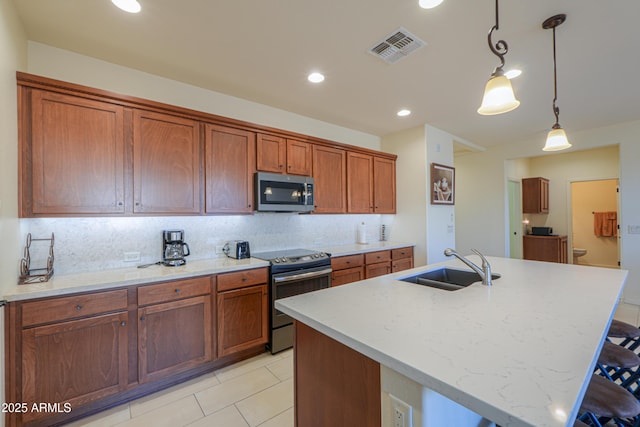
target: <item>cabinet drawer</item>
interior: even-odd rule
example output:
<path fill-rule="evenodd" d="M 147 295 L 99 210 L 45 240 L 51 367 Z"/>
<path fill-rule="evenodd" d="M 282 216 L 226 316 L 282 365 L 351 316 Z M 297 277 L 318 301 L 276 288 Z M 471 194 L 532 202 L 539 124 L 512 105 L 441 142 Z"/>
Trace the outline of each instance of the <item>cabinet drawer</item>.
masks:
<path fill-rule="evenodd" d="M 388 274 L 392 272 L 391 261 L 382 262 L 371 264 L 367 264 L 365 271 L 365 278 L 367 279 L 384 275 Z"/>
<path fill-rule="evenodd" d="M 141 306 L 191 297 L 210 293 L 210 276 L 181 280 L 164 283 L 138 287 L 138 305 Z"/>
<path fill-rule="evenodd" d="M 365 278 L 365 271 L 364 267 L 360 266 L 361 267 L 347 268 L 349 269 L 334 270 L 332 274 L 332 279 L 331 286 L 338 286 L 362 280 Z"/>
<path fill-rule="evenodd" d="M 392 272 L 396 272 L 405 270 L 413 268 L 413 259 L 411 258 L 400 258 L 402 259 L 393 260 L 392 263 Z"/>
<path fill-rule="evenodd" d="M 370 264 L 382 262 L 391 260 L 391 252 L 390 250 L 386 250 L 384 251 L 380 251 L 368 253 L 365 254 L 365 260 L 367 265 Z"/>
<path fill-rule="evenodd" d="M 127 289 L 117 290 L 97 293 L 83 294 L 71 296 L 24 303 L 22 306 L 22 323 L 23 327 L 47 323 L 63 321 L 68 319 L 81 317 L 120 310 L 126 310 L 127 306 Z"/>
<path fill-rule="evenodd" d="M 268 268 L 260 268 L 258 269 L 253 269 L 221 274 L 217 278 L 217 288 L 218 292 L 228 291 L 234 289 L 241 288 L 258 284 L 263 284 L 268 283 Z"/>
<path fill-rule="evenodd" d="M 404 247 L 406 248 L 401 248 L 392 250 L 392 259 L 394 260 L 413 257 L 413 247 Z"/>
<path fill-rule="evenodd" d="M 333 270 L 339 270 L 348 268 L 359 267 L 364 265 L 364 258 L 363 254 L 358 254 L 354 255 L 331 258 L 331 265 Z"/>

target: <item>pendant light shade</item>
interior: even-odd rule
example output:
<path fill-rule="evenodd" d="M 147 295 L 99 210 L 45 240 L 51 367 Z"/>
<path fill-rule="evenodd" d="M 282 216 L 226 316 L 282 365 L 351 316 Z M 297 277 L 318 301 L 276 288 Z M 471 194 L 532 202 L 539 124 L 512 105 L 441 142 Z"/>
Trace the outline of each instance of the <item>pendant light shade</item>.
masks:
<path fill-rule="evenodd" d="M 503 74 L 495 75 L 495 72 L 485 86 L 485 90 L 481 106 L 477 111 L 480 115 L 494 115 L 508 112 L 518 107 L 520 103 L 515 97 L 510 80 Z"/>
<path fill-rule="evenodd" d="M 568 141 L 566 133 L 562 127 L 558 125 L 554 125 L 548 134 L 545 145 L 542 151 L 557 151 L 566 149 L 572 146 Z"/>
<path fill-rule="evenodd" d="M 482 115 L 493 115 L 505 113 L 513 110 L 521 104 L 516 98 L 510 81 L 504 74 L 503 68 L 505 64 L 504 60 L 504 56 L 508 51 L 508 45 L 504 40 L 500 40 L 494 45 L 492 41 L 492 36 L 494 31 L 499 29 L 499 5 L 498 0 L 495 1 L 495 11 L 496 23 L 490 30 L 488 34 L 488 43 L 491 51 L 501 60 L 501 64 L 495 69 L 486 85 L 482 102 L 480 108 L 476 111 Z"/>
<path fill-rule="evenodd" d="M 556 52 L 555 31 L 556 27 L 562 24 L 566 19 L 566 14 L 560 14 L 551 17 L 544 21 L 542 25 L 544 29 L 553 29 L 553 52 L 554 74 L 554 97 L 552 106 L 556 121 L 548 134 L 543 151 L 557 151 L 567 149 L 572 146 L 569 142 L 565 130 L 559 125 L 559 108 L 556 104 L 557 100 L 557 82 L 556 59 Z"/>

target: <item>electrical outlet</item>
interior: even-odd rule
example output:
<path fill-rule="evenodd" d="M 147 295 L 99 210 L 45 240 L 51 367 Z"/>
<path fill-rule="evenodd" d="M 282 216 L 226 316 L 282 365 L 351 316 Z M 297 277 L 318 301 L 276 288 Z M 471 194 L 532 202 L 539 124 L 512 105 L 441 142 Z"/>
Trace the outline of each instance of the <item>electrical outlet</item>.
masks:
<path fill-rule="evenodd" d="M 412 427 L 412 408 L 410 405 L 391 394 L 389 396 L 391 401 L 393 422 L 392 425 L 394 427 Z"/>
<path fill-rule="evenodd" d="M 640 234 L 640 225 L 628 225 L 628 234 Z"/>
<path fill-rule="evenodd" d="M 140 262 L 140 252 L 124 252 L 124 262 Z"/>

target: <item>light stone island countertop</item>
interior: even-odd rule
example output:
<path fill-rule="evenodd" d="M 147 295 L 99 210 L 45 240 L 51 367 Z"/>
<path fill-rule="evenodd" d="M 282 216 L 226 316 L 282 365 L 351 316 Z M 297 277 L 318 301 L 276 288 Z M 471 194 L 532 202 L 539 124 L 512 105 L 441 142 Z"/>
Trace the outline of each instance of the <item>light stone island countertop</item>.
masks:
<path fill-rule="evenodd" d="M 489 257 L 493 272 L 503 275 L 490 287 L 477 283 L 464 289 L 452 292 L 394 280 L 444 265 L 469 270 L 457 259 L 276 301 L 277 308 L 305 324 L 464 406 L 501 426 L 559 426 L 572 425 L 626 280 L 628 271 L 572 265 Z M 480 264 L 478 256 L 470 256 L 473 262 Z"/>
<path fill-rule="evenodd" d="M 102 290 L 119 287 L 179 279 L 269 266 L 268 262 L 253 258 L 238 260 L 224 257 L 189 261 L 183 266 L 175 267 L 168 267 L 160 265 L 153 265 L 146 268 L 133 268 L 114 269 L 92 272 L 86 272 L 64 275 L 53 275 L 47 282 L 21 285 L 15 285 L 13 289 L 8 290 L 4 297 L 8 302 L 46 297 L 57 296 L 79 292 Z"/>

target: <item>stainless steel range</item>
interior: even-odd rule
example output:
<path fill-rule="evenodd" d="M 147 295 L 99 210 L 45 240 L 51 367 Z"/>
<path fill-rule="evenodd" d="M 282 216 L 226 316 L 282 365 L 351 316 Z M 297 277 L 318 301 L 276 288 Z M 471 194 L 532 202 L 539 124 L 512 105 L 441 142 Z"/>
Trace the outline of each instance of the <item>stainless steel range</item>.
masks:
<path fill-rule="evenodd" d="M 330 287 L 331 281 L 331 267 L 330 254 L 326 253 L 302 249 L 285 250 L 251 254 L 253 257 L 265 260 L 270 262 L 270 299 L 271 303 L 270 310 L 270 337 L 269 346 L 272 353 L 274 353 L 293 347 L 293 319 L 287 315 L 275 309 L 275 300 Z"/>

